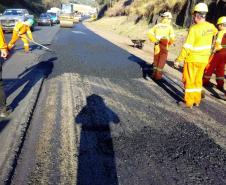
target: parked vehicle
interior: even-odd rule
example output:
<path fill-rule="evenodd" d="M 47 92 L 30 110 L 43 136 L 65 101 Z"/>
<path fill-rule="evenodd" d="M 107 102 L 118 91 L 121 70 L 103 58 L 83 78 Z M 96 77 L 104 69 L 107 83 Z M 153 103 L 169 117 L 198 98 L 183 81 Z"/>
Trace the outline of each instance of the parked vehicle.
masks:
<path fill-rule="evenodd" d="M 39 18 L 38 21 L 38 25 L 47 25 L 52 26 L 53 24 L 53 22 L 49 14 L 47 13 L 42 13 Z"/>
<path fill-rule="evenodd" d="M 3 31 L 12 31 L 16 23 L 20 21 L 23 22 L 24 22 L 28 19 L 34 19 L 34 16 L 29 14 L 28 10 L 24 9 L 6 9 L 0 17 L 0 24 L 2 25 Z M 34 23 L 31 27 L 32 32 L 33 31 L 35 26 Z"/>
<path fill-rule="evenodd" d="M 55 24 L 59 24 L 59 22 L 60 22 L 56 13 L 52 12 L 47 12 L 47 14 L 49 14 L 53 23 Z"/>

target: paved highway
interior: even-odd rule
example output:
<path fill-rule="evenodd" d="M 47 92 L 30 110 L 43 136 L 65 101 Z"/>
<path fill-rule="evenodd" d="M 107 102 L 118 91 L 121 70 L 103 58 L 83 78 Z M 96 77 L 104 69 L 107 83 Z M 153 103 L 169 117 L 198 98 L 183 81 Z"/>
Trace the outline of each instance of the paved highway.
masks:
<path fill-rule="evenodd" d="M 187 184 L 226 184 L 226 120 L 225 103 L 214 98 L 204 100 L 200 107 L 189 110 L 179 107 L 178 103 L 183 95 L 182 89 L 168 80 L 160 84 L 143 78 L 144 74 L 150 67 L 146 62 L 134 54 L 130 53 L 91 31 L 82 24 L 78 24 L 72 29 L 60 29 L 54 37 L 51 47 L 57 53 L 45 53 L 40 56 L 38 64 L 32 64 L 25 70 L 25 74 L 32 73 L 33 65 L 38 65 L 41 70 L 47 77 L 42 86 L 41 92 L 36 106 L 20 152 L 7 182 L 9 184 L 66 184 L 89 185 L 111 185 L 126 184 L 135 185 L 140 184 L 144 185 Z M 45 33 L 54 34 L 46 30 Z"/>

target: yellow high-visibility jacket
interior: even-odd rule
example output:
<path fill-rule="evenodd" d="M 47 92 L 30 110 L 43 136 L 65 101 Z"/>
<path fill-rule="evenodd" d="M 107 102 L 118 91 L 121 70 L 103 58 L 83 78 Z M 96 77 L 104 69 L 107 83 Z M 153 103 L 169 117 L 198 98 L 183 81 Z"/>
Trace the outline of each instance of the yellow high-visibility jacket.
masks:
<path fill-rule="evenodd" d="M 15 25 L 14 30 L 14 31 L 21 35 L 24 34 L 26 34 L 27 32 L 27 34 L 29 38 L 29 39 L 33 40 L 33 37 L 31 32 L 30 27 L 22 22 L 19 22 Z"/>
<path fill-rule="evenodd" d="M 163 19 L 164 20 L 160 23 L 159 23 L 150 29 L 147 34 L 149 39 L 150 39 L 150 41 L 155 43 L 156 42 L 163 41 L 165 44 L 165 41 L 167 46 L 173 43 L 175 39 L 175 36 L 173 28 L 170 24 L 171 23 L 169 23 Z"/>
<path fill-rule="evenodd" d="M 178 58 L 177 59 L 178 62 L 183 62 L 181 61 L 187 62 L 191 62 L 208 63 L 211 53 L 213 37 L 217 34 L 218 31 L 214 25 L 206 21 L 205 22 L 199 23 L 192 26 L 191 27 L 188 33 L 188 35 L 185 44 L 183 45 L 182 50 Z"/>
<path fill-rule="evenodd" d="M 6 44 L 3 32 L 1 25 L 0 28 L 0 49 L 7 49 L 7 44 Z"/>
<path fill-rule="evenodd" d="M 225 53 L 226 51 L 226 29 L 224 30 L 222 30 L 218 32 L 215 45 L 214 47 L 214 51 L 217 51 L 222 50 L 223 52 L 223 49 Z"/>

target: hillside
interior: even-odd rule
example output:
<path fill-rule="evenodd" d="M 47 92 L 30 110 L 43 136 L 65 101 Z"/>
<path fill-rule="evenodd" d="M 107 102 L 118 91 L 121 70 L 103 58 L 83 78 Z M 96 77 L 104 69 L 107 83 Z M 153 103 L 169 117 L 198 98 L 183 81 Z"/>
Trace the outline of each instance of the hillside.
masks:
<path fill-rule="evenodd" d="M 35 0 L 10 0 L 4 1 L 6 0 L 0 0 L 0 10 L 1 12 L 5 10 L 3 9 L 10 8 L 26 8 L 31 12 L 35 14 L 40 14 L 38 13 L 42 12 L 47 9 L 51 5 L 49 1 Z M 54 0 L 50 1 L 53 2 L 54 2 Z M 60 1 L 55 1 L 58 2 Z"/>
<path fill-rule="evenodd" d="M 191 17 L 192 7 L 199 2 L 204 2 L 199 0 L 151 0 L 153 1 L 147 0 L 98 0 L 99 6 L 100 4 L 99 18 L 105 16 L 113 17 L 116 16 L 126 16 L 130 17 L 134 19 L 135 23 L 139 22 L 141 20 L 146 20 L 148 24 L 155 24 L 158 18 L 159 14 L 165 11 L 171 11 L 174 16 L 174 23 L 180 26 L 187 27 L 191 24 Z M 207 19 L 212 22 L 215 22 L 218 17 L 226 14 L 226 0 L 220 0 L 216 1 L 212 0 L 207 0 L 205 1 L 208 5 L 210 10 L 207 16 Z"/>

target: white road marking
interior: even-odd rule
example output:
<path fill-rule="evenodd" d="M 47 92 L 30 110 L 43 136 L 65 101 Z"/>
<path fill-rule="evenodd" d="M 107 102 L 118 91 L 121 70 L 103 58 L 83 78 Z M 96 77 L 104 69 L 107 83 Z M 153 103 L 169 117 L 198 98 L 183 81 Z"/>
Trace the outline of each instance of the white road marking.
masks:
<path fill-rule="evenodd" d="M 86 35 L 86 33 L 79 31 L 71 31 L 76 34 L 81 34 Z"/>

